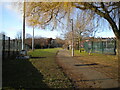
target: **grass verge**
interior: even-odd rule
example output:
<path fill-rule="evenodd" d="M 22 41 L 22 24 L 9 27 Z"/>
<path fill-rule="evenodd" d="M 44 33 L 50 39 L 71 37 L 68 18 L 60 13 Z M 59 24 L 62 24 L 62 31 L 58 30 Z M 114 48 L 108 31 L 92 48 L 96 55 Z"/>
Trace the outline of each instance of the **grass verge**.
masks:
<path fill-rule="evenodd" d="M 30 61 L 39 71 L 40 72 L 42 73 L 44 78 L 43 81 L 45 83 L 51 88 L 70 88 L 72 87 L 70 82 L 68 78 L 69 77 L 64 76 L 64 74 L 58 66 L 57 64 L 56 66 L 56 62 L 55 58 L 56 54 L 59 49 L 38 49 L 40 50 L 36 50 L 33 52 L 29 52 L 29 55 L 33 55 L 31 56 L 35 57 L 33 56 L 38 57 L 42 57 L 39 59 L 30 59 Z"/>
<path fill-rule="evenodd" d="M 74 58 L 78 59 L 76 60 L 80 60 L 87 61 L 85 62 L 89 64 L 93 63 L 91 64 L 95 63 L 99 65 L 93 65 L 94 69 L 99 71 L 107 75 L 108 77 L 113 78 L 117 80 L 118 80 L 118 68 L 119 68 L 117 56 L 113 55 L 108 55 L 95 53 L 91 53 L 89 56 L 89 54 L 85 52 L 81 52 L 81 53 L 77 50 L 75 50 L 75 57 Z"/>
<path fill-rule="evenodd" d="M 64 74 L 57 64 L 56 65 L 55 56 L 56 54 L 59 49 L 58 48 L 56 49 L 38 49 L 33 52 L 33 51 L 28 52 L 28 54 L 32 56 L 32 58 L 28 60 L 21 60 L 15 59 L 9 60 L 9 59 L 3 62 L 3 88 L 6 89 L 10 88 L 13 89 L 19 88 L 26 89 L 33 88 L 31 89 L 38 88 L 72 88 L 72 85 L 68 78 Z"/>
<path fill-rule="evenodd" d="M 91 62 L 95 62 L 101 64 L 110 66 L 115 67 L 117 68 L 118 66 L 118 61 L 117 56 L 113 55 L 108 55 L 95 53 L 91 53 L 90 55 L 86 52 L 81 52 L 80 54 L 79 50 L 75 50 L 75 57 L 79 57 L 77 58 Z"/>

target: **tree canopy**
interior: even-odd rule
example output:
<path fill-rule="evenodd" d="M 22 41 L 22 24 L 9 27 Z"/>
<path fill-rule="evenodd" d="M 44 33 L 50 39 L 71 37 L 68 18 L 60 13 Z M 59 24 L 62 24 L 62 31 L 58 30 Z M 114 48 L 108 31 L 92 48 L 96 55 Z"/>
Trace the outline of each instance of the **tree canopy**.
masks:
<path fill-rule="evenodd" d="M 120 2 L 26 2 L 26 12 L 27 22 L 29 25 L 33 25 L 44 28 L 48 25 L 53 26 L 52 28 L 54 29 L 57 25 L 61 23 L 62 24 L 63 24 L 62 19 L 66 17 L 66 16 L 70 16 L 70 15 L 75 9 L 76 8 L 81 9 L 79 10 L 83 10 L 92 14 L 93 15 L 98 15 L 108 21 L 110 25 L 112 28 L 113 32 L 114 32 L 116 37 L 119 38 L 120 38 L 120 32 L 118 28 L 118 23 L 119 23 L 118 19 L 119 15 L 118 16 L 119 10 L 119 6 Z"/>

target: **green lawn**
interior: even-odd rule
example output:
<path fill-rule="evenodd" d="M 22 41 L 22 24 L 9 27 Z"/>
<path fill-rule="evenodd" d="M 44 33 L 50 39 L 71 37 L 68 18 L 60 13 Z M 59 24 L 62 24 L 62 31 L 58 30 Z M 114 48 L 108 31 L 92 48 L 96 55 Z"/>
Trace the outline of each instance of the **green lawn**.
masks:
<path fill-rule="evenodd" d="M 114 67 L 116 67 L 117 69 L 118 65 L 118 61 L 117 56 L 113 55 L 108 55 L 95 53 L 91 53 L 90 55 L 86 52 L 81 52 L 81 53 L 77 50 L 75 50 L 75 55 L 79 60 L 83 60 L 91 62 L 95 62 L 100 64 L 107 65 Z"/>
<path fill-rule="evenodd" d="M 89 53 L 85 52 L 81 52 L 81 53 L 77 50 L 75 50 L 75 57 L 73 58 L 76 58 L 78 60 L 86 61 L 84 62 L 90 64 L 91 63 L 95 63 L 99 65 L 91 66 L 89 67 L 94 67 L 95 70 L 100 71 L 100 72 L 105 74 L 106 75 L 111 78 L 116 78 L 114 79 L 118 80 L 118 70 L 119 66 L 118 68 L 119 64 L 118 66 L 118 60 L 116 55 L 108 55 L 95 53 L 91 53 L 89 56 Z"/>
<path fill-rule="evenodd" d="M 3 62 L 3 87 L 6 88 L 24 88 L 22 89 L 29 88 L 72 88 L 72 85 L 68 78 L 68 77 L 65 76 L 61 69 L 56 63 L 56 57 L 55 59 L 56 54 L 59 49 L 60 48 L 55 48 L 57 49 L 38 49 L 33 52 L 31 51 L 28 52 L 28 54 L 32 56 L 32 58 L 28 60 L 19 60 L 15 59 L 9 60 Z"/>

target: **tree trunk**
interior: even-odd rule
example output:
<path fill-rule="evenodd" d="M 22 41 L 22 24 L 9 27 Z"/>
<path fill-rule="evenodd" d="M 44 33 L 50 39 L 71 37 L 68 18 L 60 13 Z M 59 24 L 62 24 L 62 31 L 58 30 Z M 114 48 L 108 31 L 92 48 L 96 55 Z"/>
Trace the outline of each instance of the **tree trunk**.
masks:
<path fill-rule="evenodd" d="M 120 64 L 120 38 L 118 39 L 117 40 L 117 51 L 118 61 Z"/>
<path fill-rule="evenodd" d="M 117 44 L 116 46 L 117 42 L 116 44 L 117 40 L 115 38 L 114 45 L 115 43 L 114 50 L 114 54 L 116 55 L 117 54 L 116 50 Z"/>
<path fill-rule="evenodd" d="M 117 40 L 117 50 L 118 60 L 120 60 L 120 38 L 118 39 Z"/>
<path fill-rule="evenodd" d="M 120 88 L 120 38 L 117 38 L 117 50 L 118 62 L 118 84 Z"/>
<path fill-rule="evenodd" d="M 110 16 L 109 15 L 106 17 L 105 18 L 109 23 L 111 26 L 114 33 L 116 37 L 117 45 L 117 50 L 118 60 L 120 60 L 120 31 L 117 26 L 116 24 Z M 120 22 L 120 19 L 119 20 Z"/>

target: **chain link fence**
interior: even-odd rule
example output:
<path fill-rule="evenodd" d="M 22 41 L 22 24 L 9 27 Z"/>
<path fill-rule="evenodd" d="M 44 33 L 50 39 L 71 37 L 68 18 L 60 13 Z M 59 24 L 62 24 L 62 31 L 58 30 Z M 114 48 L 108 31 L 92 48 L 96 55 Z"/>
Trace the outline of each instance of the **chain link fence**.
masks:
<path fill-rule="evenodd" d="M 113 38 L 109 38 L 107 39 L 103 39 L 93 40 L 95 39 L 91 40 L 87 41 L 87 39 L 84 43 L 84 48 L 86 52 L 91 53 L 96 53 L 109 54 L 116 54 L 116 40 Z"/>
<path fill-rule="evenodd" d="M 20 51 L 22 50 L 22 44 L 21 40 L 14 39 L 10 39 L 10 37 L 8 37 L 2 34 L 0 34 L 0 47 L 1 45 L 0 50 L 0 59 L 3 60 L 9 58 L 9 57 L 17 55 L 19 52 Z M 27 45 L 25 45 L 25 50 L 28 51 L 29 50 L 29 46 Z"/>

